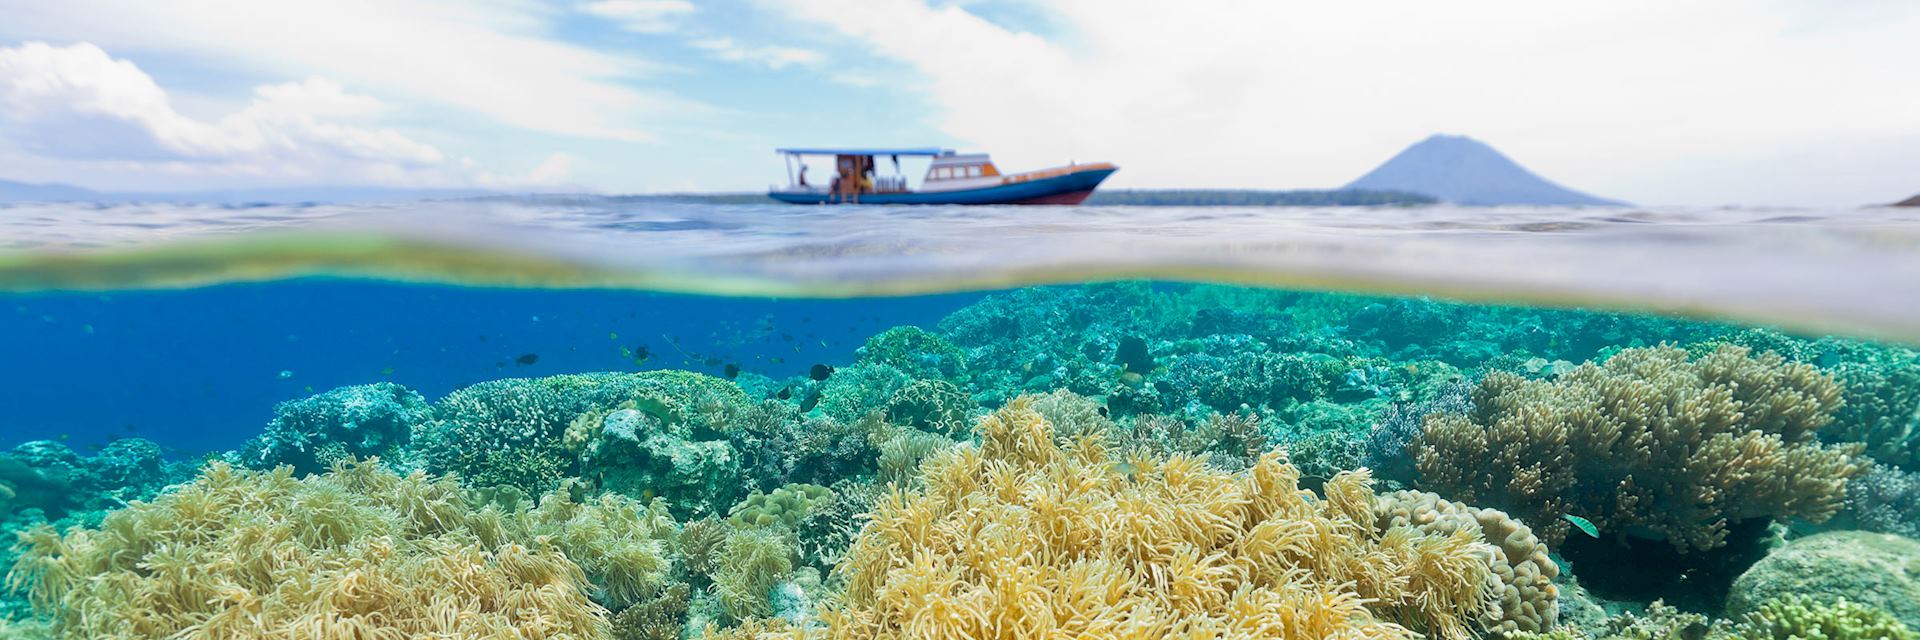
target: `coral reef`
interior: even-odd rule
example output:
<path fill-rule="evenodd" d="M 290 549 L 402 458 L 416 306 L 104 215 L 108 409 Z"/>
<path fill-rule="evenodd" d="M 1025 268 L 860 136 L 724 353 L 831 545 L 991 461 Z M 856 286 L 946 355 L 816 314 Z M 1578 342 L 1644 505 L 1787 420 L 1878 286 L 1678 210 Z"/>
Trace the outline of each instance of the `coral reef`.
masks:
<path fill-rule="evenodd" d="M 613 616 L 609 635 L 612 640 L 678 640 L 683 636 L 686 618 L 689 610 L 690 588 L 685 584 L 675 584 L 660 591 L 658 595 L 647 601 L 636 604 Z"/>
<path fill-rule="evenodd" d="M 1547 548 L 1526 525 L 1498 510 L 1478 508 L 1447 500 L 1435 494 L 1409 491 L 1397 491 L 1381 495 L 1375 500 L 1376 528 L 1383 532 L 1398 527 L 1410 527 L 1429 535 L 1451 535 L 1458 531 L 1471 532 L 1489 543 L 1490 588 L 1497 594 L 1497 605 L 1484 610 L 1476 624 L 1481 629 L 1499 634 L 1545 631 L 1554 626 L 1557 612 L 1558 589 L 1554 582 L 1560 568 L 1550 559 Z"/>
<path fill-rule="evenodd" d="M 611 411 L 589 413 L 576 420 L 566 433 L 567 448 L 577 452 L 582 476 L 603 490 L 644 497 L 665 496 L 672 511 L 681 516 L 717 511 L 734 499 L 744 487 L 741 481 L 740 461 L 727 441 L 717 437 L 696 440 L 696 433 L 684 421 L 668 423 L 630 401 Z"/>
<path fill-rule="evenodd" d="M 813 510 L 826 508 L 836 499 L 831 489 L 822 486 L 796 483 L 784 486 L 767 493 L 755 492 L 729 510 L 728 520 L 735 528 L 777 526 L 792 529 Z"/>
<path fill-rule="evenodd" d="M 338 466 L 329 474 L 297 480 L 286 466 L 276 471 L 246 471 L 216 462 L 205 468 L 198 479 L 149 503 L 136 504 L 109 515 L 98 529 L 76 528 L 61 536 L 45 526 L 28 533 L 8 581 L 11 588 L 26 590 L 37 611 L 49 617 L 58 636 L 80 638 L 236 637 L 262 638 L 490 637 L 504 632 L 525 637 L 600 637 L 608 631 L 605 610 L 590 599 L 587 577 L 560 551 L 534 541 L 484 543 L 488 523 L 474 521 L 456 484 L 415 475 L 401 478 L 372 465 Z"/>
<path fill-rule="evenodd" d="M 1740 617 L 1760 610 L 1766 602 L 1789 596 L 1808 596 L 1827 603 L 1838 599 L 1885 610 L 1909 627 L 1920 628 L 1920 541 L 1899 536 L 1851 531 L 1836 531 L 1793 540 L 1764 558 L 1735 580 L 1725 608 L 1729 616 Z"/>
<path fill-rule="evenodd" d="M 964 434 L 970 426 L 978 405 L 963 389 L 946 380 L 916 380 L 894 393 L 882 408 L 886 420 L 891 424 L 950 435 Z"/>
<path fill-rule="evenodd" d="M 963 351 L 945 338 L 914 326 L 896 326 L 883 331 L 869 338 L 856 352 L 858 363 L 888 365 L 914 379 L 929 380 L 964 381 L 968 371 L 967 360 Z"/>
<path fill-rule="evenodd" d="M 793 570 L 796 551 L 786 531 L 766 528 L 735 529 L 726 539 L 720 550 L 713 576 L 715 591 L 723 611 L 733 620 L 770 616 L 774 613 L 771 600 L 774 587 L 789 576 Z"/>
<path fill-rule="evenodd" d="M 351 458 L 381 457 L 390 464 L 403 460 L 414 429 L 432 419 L 431 407 L 421 395 L 398 384 L 383 382 L 373 384 L 342 387 L 303 399 L 286 401 L 274 406 L 274 416 L 262 434 L 252 439 L 233 456 L 232 461 L 252 468 L 269 469 L 282 465 L 291 465 L 297 473 L 318 473 L 330 468 L 334 462 Z"/>
<path fill-rule="evenodd" d="M 1865 472 L 1849 481 L 1846 490 L 1846 505 L 1834 522 L 1845 527 L 1875 532 L 1896 534 L 1912 538 L 1920 538 L 1920 472 L 1907 472 L 1881 464 L 1872 464 Z"/>
<path fill-rule="evenodd" d="M 1586 518 L 1608 534 L 1642 532 L 1668 541 L 1680 551 L 1701 551 L 1725 545 L 1729 524 L 1752 519 L 1800 517 L 1819 522 L 1840 509 L 1846 480 L 1858 471 L 1848 449 L 1824 447 L 1813 440 L 1840 402 L 1838 385 L 1809 365 L 1786 362 L 1774 353 L 1751 357 L 1745 348 L 1728 346 L 1691 360 L 1685 350 L 1669 347 L 1623 350 L 1600 365 L 1586 364 L 1552 381 L 1532 381 L 1500 371 L 1489 374 L 1475 391 L 1471 415 L 1430 415 L 1417 442 L 1419 486 L 1472 503 L 1505 509 L 1540 527 L 1549 543 L 1558 543 L 1568 532 L 1567 514 Z"/>
<path fill-rule="evenodd" d="M 946 452 L 925 464 L 925 491 L 896 491 L 879 502 L 841 567 L 847 577 L 845 599 L 822 612 L 829 637 L 1008 638 L 1089 635 L 1116 637 L 1180 637 L 1411 638 L 1416 631 L 1444 638 L 1465 638 L 1496 599 L 1488 586 L 1492 549 L 1473 529 L 1433 535 L 1412 527 L 1376 528 L 1375 499 L 1364 473 L 1345 474 L 1328 482 L 1323 498 L 1297 489 L 1297 472 L 1273 452 L 1239 475 L 1211 469 L 1192 456 L 1114 458 L 1098 437 L 1082 437 L 1062 448 L 1045 418 L 1021 398 L 979 422 L 980 444 Z"/>
<path fill-rule="evenodd" d="M 1824 604 L 1807 596 L 1790 596 L 1768 602 L 1743 617 L 1734 633 L 1742 640 L 1794 640 L 1798 639 L 1845 640 L 1913 640 L 1917 635 L 1905 625 L 1883 610 L 1867 607 L 1843 599 Z"/>
<path fill-rule="evenodd" d="M 508 484 L 537 495 L 553 488 L 574 469 L 576 456 L 563 445 L 562 438 L 569 425 L 588 411 L 616 406 L 632 398 L 633 390 L 645 380 L 644 374 L 597 373 L 494 380 L 459 389 L 434 404 L 434 419 L 416 428 L 412 446 L 429 472 L 456 475 L 468 486 L 483 487 Z"/>

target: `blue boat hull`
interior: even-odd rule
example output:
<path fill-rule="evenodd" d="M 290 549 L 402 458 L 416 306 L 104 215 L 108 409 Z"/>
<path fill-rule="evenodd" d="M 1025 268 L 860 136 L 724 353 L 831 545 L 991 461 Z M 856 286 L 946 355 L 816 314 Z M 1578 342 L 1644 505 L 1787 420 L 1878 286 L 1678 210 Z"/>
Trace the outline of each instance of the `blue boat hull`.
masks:
<path fill-rule="evenodd" d="M 1118 169 L 1100 168 L 981 188 L 951 191 L 859 194 L 855 199 L 829 193 L 772 191 L 768 195 L 773 199 L 792 204 L 940 205 L 1051 204 L 1079 204 L 1103 181 Z"/>

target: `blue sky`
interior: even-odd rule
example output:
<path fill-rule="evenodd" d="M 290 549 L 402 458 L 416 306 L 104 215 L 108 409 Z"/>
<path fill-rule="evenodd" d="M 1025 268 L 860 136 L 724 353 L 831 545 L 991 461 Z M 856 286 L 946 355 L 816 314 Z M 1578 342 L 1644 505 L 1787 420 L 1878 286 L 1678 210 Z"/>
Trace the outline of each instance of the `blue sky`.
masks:
<path fill-rule="evenodd" d="M 0 0 L 0 179 L 67 182 L 100 189 L 155 190 L 343 184 L 628 192 L 760 189 L 785 177 L 773 147 L 785 145 L 935 145 L 990 151 L 1012 170 L 1094 160 L 1118 162 L 1117 187 L 1327 188 L 1340 185 L 1429 133 L 1457 133 L 1485 140 L 1550 178 L 1600 195 L 1654 204 L 1850 204 L 1898 199 L 1920 188 L 1920 4 L 1898 0 L 1703 0 L 1687 3 L 1633 0 L 1575 5 L 1517 0 L 1452 3 L 1406 0 L 1341 3 L 1241 0 L 724 0 L 445 1 Z"/>

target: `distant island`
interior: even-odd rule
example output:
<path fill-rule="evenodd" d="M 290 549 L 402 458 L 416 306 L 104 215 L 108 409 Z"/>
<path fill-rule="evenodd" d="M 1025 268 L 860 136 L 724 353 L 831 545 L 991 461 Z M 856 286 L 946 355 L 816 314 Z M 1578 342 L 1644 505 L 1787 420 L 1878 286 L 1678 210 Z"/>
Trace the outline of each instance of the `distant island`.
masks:
<path fill-rule="evenodd" d="M 1345 190 L 1381 190 L 1428 194 L 1446 202 L 1478 206 L 1529 205 L 1619 206 L 1627 203 L 1593 196 L 1569 189 L 1538 176 L 1486 144 L 1465 136 L 1435 135 L 1407 148 L 1367 174 L 1345 186 Z"/>
<path fill-rule="evenodd" d="M 109 204 L 132 203 L 205 204 L 224 205 L 383 202 L 461 198 L 488 195 L 495 192 L 476 189 L 437 189 L 355 186 L 282 187 L 164 192 L 133 192 L 97 191 L 62 183 L 29 183 L 0 179 L 0 203 L 39 202 L 79 202 Z"/>
<path fill-rule="evenodd" d="M 1920 207 L 1920 195 L 1916 195 L 1905 200 L 1891 204 L 1888 206 L 1899 207 Z"/>
<path fill-rule="evenodd" d="M 1255 190 L 1198 189 L 1159 189 L 1155 190 L 1098 190 L 1083 204 L 1103 206 L 1411 206 L 1435 204 L 1439 201 L 1432 196 L 1402 191 L 1377 190 Z M 506 199 L 554 204 L 626 203 L 665 202 L 707 204 L 764 204 L 774 202 L 764 193 L 701 193 L 618 195 L 614 196 L 543 194 L 524 196 L 500 196 Z"/>
<path fill-rule="evenodd" d="M 1393 190 L 1349 189 L 1327 190 L 1232 190 L 1170 189 L 1166 190 L 1118 190 L 1096 191 L 1084 204 L 1107 206 L 1407 206 L 1436 204 L 1439 199 L 1425 194 Z"/>

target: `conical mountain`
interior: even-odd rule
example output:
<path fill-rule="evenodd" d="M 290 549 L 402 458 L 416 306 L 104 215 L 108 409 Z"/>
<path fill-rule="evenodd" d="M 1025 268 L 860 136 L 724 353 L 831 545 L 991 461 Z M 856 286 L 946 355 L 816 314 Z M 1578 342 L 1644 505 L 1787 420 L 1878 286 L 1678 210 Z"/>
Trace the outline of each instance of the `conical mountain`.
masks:
<path fill-rule="evenodd" d="M 1409 147 L 1349 185 L 1345 189 L 1396 190 L 1427 194 L 1448 202 L 1470 205 L 1620 205 L 1624 203 L 1588 195 L 1556 184 L 1533 173 L 1486 144 L 1464 136 L 1435 135 Z"/>
<path fill-rule="evenodd" d="M 1905 200 L 1891 204 L 1890 206 L 1899 207 L 1920 207 L 1920 195 L 1916 195 Z"/>

